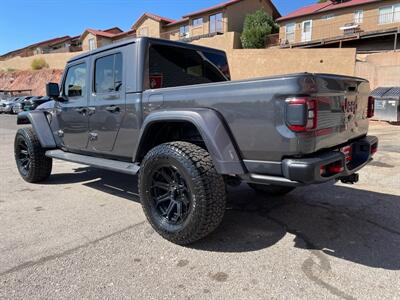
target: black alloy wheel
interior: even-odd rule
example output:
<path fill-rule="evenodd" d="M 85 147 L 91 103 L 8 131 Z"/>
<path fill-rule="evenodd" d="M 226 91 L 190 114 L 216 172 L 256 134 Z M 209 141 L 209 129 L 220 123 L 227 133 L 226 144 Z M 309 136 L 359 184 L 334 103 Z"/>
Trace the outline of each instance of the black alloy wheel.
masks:
<path fill-rule="evenodd" d="M 31 165 L 31 158 L 29 152 L 28 147 L 25 140 L 21 138 L 22 139 L 18 139 L 18 140 L 15 151 L 16 153 L 17 165 L 21 174 L 21 175 L 25 176 L 29 174 L 29 172 Z"/>
<path fill-rule="evenodd" d="M 179 245 L 187 245 L 203 238 L 216 229 L 221 222 L 225 212 L 226 194 L 224 179 L 216 170 L 209 154 L 206 150 L 196 145 L 186 142 L 177 141 L 159 145 L 150 150 L 143 159 L 139 173 L 139 195 L 145 215 L 153 228 L 164 238 Z"/>
<path fill-rule="evenodd" d="M 170 224 L 175 225 L 180 224 L 185 221 L 190 211 L 191 199 L 191 193 L 184 178 L 176 167 L 172 166 L 163 166 L 153 171 L 151 182 L 150 193 L 152 200 L 152 204 L 159 217 L 163 219 Z"/>
<path fill-rule="evenodd" d="M 42 181 L 46 179 L 50 176 L 52 169 L 52 159 L 45 156 L 45 149 L 43 149 L 35 132 L 32 128 L 25 127 L 18 130 L 14 142 L 14 155 L 18 170 L 22 178 L 27 182 L 34 183 Z"/>

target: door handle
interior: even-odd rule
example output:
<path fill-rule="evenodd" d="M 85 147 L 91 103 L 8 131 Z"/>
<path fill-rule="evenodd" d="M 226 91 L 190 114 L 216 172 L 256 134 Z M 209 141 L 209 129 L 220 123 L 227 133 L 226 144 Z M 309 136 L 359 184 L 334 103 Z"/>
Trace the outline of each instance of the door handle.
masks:
<path fill-rule="evenodd" d="M 120 108 L 118 106 L 112 105 L 107 107 L 106 106 L 106 110 L 112 113 L 119 112 L 120 110 Z"/>
<path fill-rule="evenodd" d="M 81 108 L 76 108 L 75 111 L 81 114 L 86 114 L 87 110 L 85 107 L 79 107 Z"/>

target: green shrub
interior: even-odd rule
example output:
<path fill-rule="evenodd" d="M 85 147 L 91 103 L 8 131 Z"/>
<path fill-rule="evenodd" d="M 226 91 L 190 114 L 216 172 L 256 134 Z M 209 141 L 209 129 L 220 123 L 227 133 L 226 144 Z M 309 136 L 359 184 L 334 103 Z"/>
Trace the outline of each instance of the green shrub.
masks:
<path fill-rule="evenodd" d="M 32 61 L 31 66 L 33 70 L 40 70 L 44 68 L 48 68 L 49 66 L 45 60 L 46 59 L 40 58 L 36 58 Z"/>
<path fill-rule="evenodd" d="M 266 39 L 267 36 L 272 33 L 276 33 L 279 31 L 279 27 L 274 21 L 272 17 L 267 14 L 264 10 L 257 10 L 255 13 L 247 15 L 244 22 L 244 27 L 243 31 L 241 35 L 241 40 L 243 48 L 264 48 Z"/>

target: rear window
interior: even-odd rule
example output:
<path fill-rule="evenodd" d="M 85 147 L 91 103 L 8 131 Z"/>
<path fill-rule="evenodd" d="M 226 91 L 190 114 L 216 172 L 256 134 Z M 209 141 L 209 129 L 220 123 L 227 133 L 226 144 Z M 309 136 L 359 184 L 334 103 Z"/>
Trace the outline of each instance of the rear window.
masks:
<path fill-rule="evenodd" d="M 150 45 L 148 55 L 148 65 L 145 82 L 145 89 L 152 89 L 191 85 L 216 82 L 226 81 L 230 80 L 228 63 L 225 55 L 215 52 L 208 52 L 189 49 L 174 46 L 156 45 Z"/>

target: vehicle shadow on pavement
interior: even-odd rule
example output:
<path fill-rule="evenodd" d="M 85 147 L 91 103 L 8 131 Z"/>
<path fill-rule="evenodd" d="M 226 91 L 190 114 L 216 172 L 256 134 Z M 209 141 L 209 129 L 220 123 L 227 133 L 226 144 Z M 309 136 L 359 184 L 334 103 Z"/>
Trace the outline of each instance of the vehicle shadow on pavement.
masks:
<path fill-rule="evenodd" d="M 73 173 L 62 173 L 52 174 L 48 180 L 42 184 L 54 185 L 61 184 L 81 183 L 86 186 L 119 197 L 132 201 L 140 203 L 137 192 L 137 176 L 127 175 L 110 171 L 88 167 L 75 168 Z"/>
<path fill-rule="evenodd" d="M 327 183 L 325 184 L 301 188 L 285 196 L 277 197 L 271 197 L 257 194 L 243 185 L 230 190 L 228 206 L 225 218 L 220 227 L 211 236 L 193 245 L 197 249 L 211 251 L 234 252 L 255 251 L 263 249 L 277 243 L 288 233 L 294 236 L 294 247 L 311 250 L 320 250 L 328 256 L 332 256 L 367 266 L 395 270 L 400 270 L 400 219 L 398 215 L 400 208 L 400 197 L 393 195 L 360 190 L 354 188 Z"/>
<path fill-rule="evenodd" d="M 248 252 L 261 250 L 276 244 L 289 233 L 293 237 L 294 247 L 302 249 L 319 250 L 327 255 L 371 267 L 395 270 L 400 270 L 400 219 L 398 215 L 400 208 L 400 197 L 393 195 L 361 190 L 348 186 L 327 183 L 323 184 L 299 188 L 285 196 L 273 197 L 256 193 L 244 183 L 238 187 L 228 189 L 228 200 L 226 214 L 219 228 L 209 236 L 189 247 L 198 250 L 220 252 Z M 132 201 L 140 202 L 137 193 L 137 177 L 89 168 L 78 168 L 75 174 L 55 174 L 46 184 L 55 184 L 81 182 L 86 186 Z"/>

